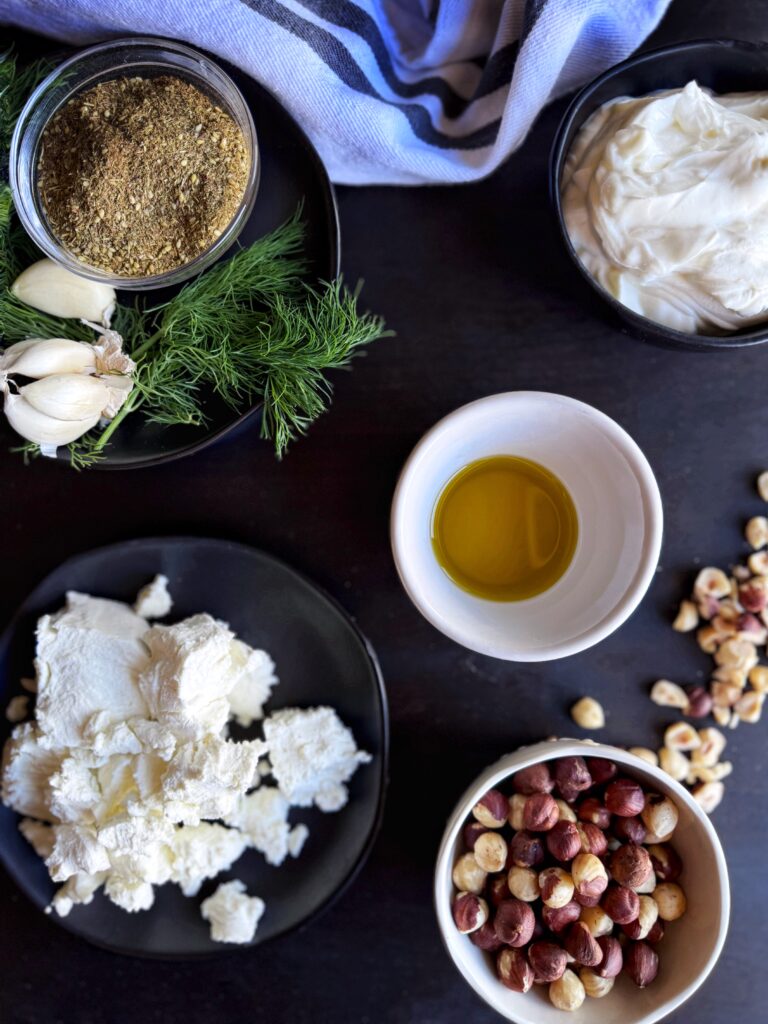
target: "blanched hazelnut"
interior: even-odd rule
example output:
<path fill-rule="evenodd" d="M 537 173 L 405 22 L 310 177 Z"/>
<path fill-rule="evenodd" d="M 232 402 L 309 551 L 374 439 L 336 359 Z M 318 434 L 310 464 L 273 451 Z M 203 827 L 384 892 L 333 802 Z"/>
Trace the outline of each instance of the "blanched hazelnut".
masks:
<path fill-rule="evenodd" d="M 509 899 L 501 902 L 498 906 L 494 920 L 494 925 L 498 938 L 504 943 L 515 948 L 525 946 L 530 940 L 533 934 L 535 922 L 535 916 L 530 906 L 526 903 L 517 899 Z"/>
<path fill-rule="evenodd" d="M 553 827 L 559 818 L 559 812 L 554 799 L 550 794 L 537 793 L 527 797 L 523 814 L 523 818 L 526 830 L 537 832 L 547 831 Z"/>
<path fill-rule="evenodd" d="M 600 963 L 603 955 L 600 947 L 584 921 L 576 921 L 568 931 L 565 942 L 565 949 L 576 962 L 584 966 L 593 967 Z"/>
<path fill-rule="evenodd" d="M 566 1011 L 575 1011 L 583 1004 L 585 997 L 585 990 L 581 981 L 573 971 L 566 969 L 561 978 L 549 985 L 549 998 L 556 1008 Z"/>
<path fill-rule="evenodd" d="M 502 944 L 495 932 L 494 926 L 490 921 L 486 921 L 480 928 L 474 931 L 469 934 L 470 941 L 479 948 L 489 952 L 494 952 L 501 948 Z"/>
<path fill-rule="evenodd" d="M 620 884 L 635 889 L 643 883 L 653 871 L 650 856 L 644 847 L 631 843 L 627 843 L 611 854 L 609 865 L 610 872 L 613 879 Z"/>
<path fill-rule="evenodd" d="M 581 850 L 581 838 L 576 824 L 569 821 L 558 821 L 546 835 L 546 845 L 549 852 L 554 859 L 563 862 L 570 862 Z"/>
<path fill-rule="evenodd" d="M 680 605 L 677 615 L 673 622 L 672 627 L 675 631 L 682 632 L 687 632 L 691 631 L 697 627 L 699 622 L 699 617 L 696 605 L 691 600 L 683 600 Z"/>
<path fill-rule="evenodd" d="M 588 928 L 591 934 L 596 938 L 609 934 L 613 931 L 614 923 L 610 917 L 605 913 L 599 905 L 592 907 L 582 908 L 579 920 L 583 922 Z"/>
<path fill-rule="evenodd" d="M 768 471 L 764 471 L 757 476 L 756 485 L 757 491 L 761 499 L 768 502 Z"/>
<path fill-rule="evenodd" d="M 602 829 L 607 829 L 611 821 L 611 815 L 607 808 L 595 797 L 588 797 L 580 802 L 576 809 L 578 818 L 584 822 L 589 822 L 596 825 Z"/>
<path fill-rule="evenodd" d="M 452 881 L 458 890 L 480 895 L 485 885 L 488 873 L 480 867 L 475 858 L 473 853 L 466 853 L 457 860 L 453 868 Z"/>
<path fill-rule="evenodd" d="M 722 727 L 728 726 L 731 720 L 731 713 L 730 708 L 716 705 L 712 709 L 712 715 L 718 725 Z"/>
<path fill-rule="evenodd" d="M 659 761 L 658 756 L 655 751 L 645 747 L 628 747 L 628 752 L 654 766 L 657 766 Z"/>
<path fill-rule="evenodd" d="M 659 916 L 658 905 L 651 895 L 641 895 L 638 916 L 635 920 L 623 926 L 624 933 L 632 940 L 642 940 L 646 939 Z"/>
<path fill-rule="evenodd" d="M 472 814 L 479 823 L 489 828 L 499 828 L 506 823 L 509 809 L 508 798 L 498 790 L 492 788 L 472 807 Z"/>
<path fill-rule="evenodd" d="M 758 656 L 755 644 L 748 640 L 733 637 L 722 643 L 715 653 L 715 660 L 719 666 L 732 669 L 748 672 L 758 663 Z"/>
<path fill-rule="evenodd" d="M 756 723 L 760 719 L 765 698 L 765 693 L 752 690 L 744 694 L 739 698 L 734 706 L 734 713 L 739 716 L 739 720 L 752 724 Z"/>
<path fill-rule="evenodd" d="M 496 963 L 497 974 L 501 982 L 508 988 L 514 991 L 525 993 L 529 991 L 534 981 L 534 973 L 525 955 L 520 949 L 502 949 L 498 955 Z"/>
<path fill-rule="evenodd" d="M 503 900 L 511 898 L 506 875 L 498 875 L 490 878 L 487 887 L 486 895 L 491 904 L 496 908 Z"/>
<path fill-rule="evenodd" d="M 689 702 L 686 714 L 692 718 L 703 718 L 710 714 L 713 706 L 713 701 L 712 697 L 706 688 L 702 686 L 693 686 L 686 689 Z"/>
<path fill-rule="evenodd" d="M 571 901 L 560 907 L 550 907 L 545 904 L 542 908 L 542 919 L 543 923 L 547 929 L 555 934 L 559 934 L 566 930 L 569 925 L 580 918 L 583 909 L 575 901 Z"/>
<path fill-rule="evenodd" d="M 651 946 L 644 942 L 631 942 L 625 952 L 624 961 L 624 968 L 629 977 L 639 988 L 643 988 L 652 983 L 657 976 L 659 963 L 658 956 Z"/>
<path fill-rule="evenodd" d="M 577 895 L 592 898 L 599 897 L 605 890 L 608 884 L 608 876 L 605 866 L 599 858 L 593 854 L 581 853 L 574 858 L 571 867 L 571 874 Z"/>
<path fill-rule="evenodd" d="M 528 797 L 518 793 L 514 793 L 509 799 L 509 809 L 508 822 L 515 831 L 523 830 L 525 828 L 524 819 L 524 808 Z"/>
<path fill-rule="evenodd" d="M 581 852 L 588 853 L 601 857 L 605 854 L 608 848 L 608 841 L 604 832 L 597 826 L 589 822 L 579 822 L 576 826 L 580 839 L 581 845 Z"/>
<path fill-rule="evenodd" d="M 710 690 L 713 700 L 714 707 L 713 712 L 717 721 L 717 712 L 718 708 L 729 708 L 734 706 L 741 697 L 743 690 L 741 686 L 734 683 L 730 683 L 722 680 L 714 680 L 711 685 Z"/>
<path fill-rule="evenodd" d="M 593 998 L 601 998 L 609 994 L 613 987 L 615 982 L 614 978 L 603 978 L 596 974 L 594 970 L 590 968 L 582 967 L 578 973 L 583 985 L 587 996 Z"/>
<path fill-rule="evenodd" d="M 612 884 L 607 890 L 601 904 L 602 908 L 615 923 L 623 925 L 632 921 L 639 915 L 640 898 L 632 889 L 618 884 Z"/>
<path fill-rule="evenodd" d="M 615 777 L 618 771 L 617 766 L 614 762 L 604 758 L 588 757 L 586 760 L 587 767 L 594 785 L 602 785 Z"/>
<path fill-rule="evenodd" d="M 659 750 L 659 764 L 662 769 L 674 779 L 679 782 L 685 781 L 690 771 L 690 761 L 682 751 L 664 747 Z"/>
<path fill-rule="evenodd" d="M 541 838 L 523 830 L 516 833 L 510 842 L 510 856 L 513 864 L 519 867 L 532 867 L 540 863 L 544 858 L 544 848 Z"/>
<path fill-rule="evenodd" d="M 724 795 L 724 787 L 722 781 L 711 781 L 696 786 L 692 791 L 692 795 L 706 813 L 711 814 L 718 807 L 722 800 Z"/>
<path fill-rule="evenodd" d="M 548 764 L 543 762 L 528 767 L 517 772 L 512 778 L 512 784 L 515 791 L 527 796 L 536 793 L 550 793 L 554 787 L 554 782 Z"/>
<path fill-rule="evenodd" d="M 664 746 L 671 750 L 685 752 L 694 750 L 700 745 L 701 741 L 696 729 L 688 723 L 683 721 L 679 721 L 668 726 L 664 734 Z"/>
<path fill-rule="evenodd" d="M 474 848 L 475 843 L 478 837 L 488 831 L 488 828 L 476 821 L 471 821 L 464 826 L 463 833 L 463 839 L 465 847 L 471 852 Z"/>
<path fill-rule="evenodd" d="M 559 820 L 575 822 L 577 821 L 577 816 L 572 806 L 564 800 L 557 797 L 556 802 L 559 813 Z"/>
<path fill-rule="evenodd" d="M 723 733 L 713 727 L 700 730 L 699 735 L 701 742 L 699 748 L 693 752 L 691 760 L 693 765 L 711 767 L 718 763 L 728 741 Z"/>
<path fill-rule="evenodd" d="M 688 707 L 688 697 L 683 687 L 675 683 L 665 679 L 660 679 L 653 686 L 650 693 L 650 697 L 653 702 L 659 706 L 677 708 L 681 710 L 686 711 Z"/>
<path fill-rule="evenodd" d="M 556 867 L 551 867 L 543 870 L 539 875 L 539 884 L 542 900 L 547 906 L 556 908 L 564 906 L 573 899 L 574 891 L 574 882 L 572 876 L 562 868 Z"/>
<path fill-rule="evenodd" d="M 768 576 L 768 552 L 762 551 L 752 553 L 748 558 L 747 563 L 750 574 L 757 577 L 764 576 Z"/>
<path fill-rule="evenodd" d="M 613 833 L 618 839 L 635 843 L 640 844 L 644 842 L 647 834 L 647 828 L 639 817 L 617 817 L 612 824 L 612 829 Z"/>
<path fill-rule="evenodd" d="M 673 882 L 679 877 L 682 871 L 682 862 L 675 849 L 666 844 L 654 844 L 647 847 L 653 869 L 660 881 Z"/>
<path fill-rule="evenodd" d="M 507 877 L 507 885 L 512 896 L 525 902 L 532 902 L 539 898 L 540 893 L 537 873 L 531 868 L 513 866 L 509 871 Z"/>
<path fill-rule="evenodd" d="M 717 599 L 728 596 L 731 591 L 731 585 L 728 576 L 720 569 L 713 567 L 704 567 L 698 574 L 694 583 L 693 593 L 695 597 L 709 596 Z"/>
<path fill-rule="evenodd" d="M 756 516 L 749 519 L 745 527 L 745 537 L 747 541 L 754 550 L 758 550 L 765 547 L 768 542 L 768 519 L 763 516 Z"/>
<path fill-rule="evenodd" d="M 459 892 L 454 899 L 452 910 L 455 923 L 460 933 L 467 934 L 480 928 L 488 919 L 488 906 L 485 900 L 475 894 L 466 892 Z"/>
<path fill-rule="evenodd" d="M 658 794 L 648 794 L 645 804 L 641 814 L 642 820 L 649 832 L 653 834 L 663 841 L 673 834 L 678 822 L 678 809 L 672 800 Z"/>
<path fill-rule="evenodd" d="M 592 777 L 584 759 L 577 756 L 558 759 L 555 763 L 554 775 L 558 790 L 563 798 L 567 801 L 574 799 L 581 792 L 589 788 L 593 783 Z"/>
<path fill-rule="evenodd" d="M 659 916 L 663 920 L 668 922 L 676 920 L 685 913 L 687 905 L 685 894 L 678 884 L 670 882 L 664 882 L 657 886 L 652 896 L 658 906 Z"/>
<path fill-rule="evenodd" d="M 608 785 L 605 792 L 605 804 L 610 813 L 625 817 L 633 817 L 641 813 L 645 804 L 645 797 L 641 786 L 633 780 L 628 778 L 617 778 Z"/>
<path fill-rule="evenodd" d="M 508 851 L 507 843 L 503 836 L 496 832 L 488 831 L 477 839 L 473 853 L 478 866 L 486 872 L 497 872 L 504 869 L 507 861 Z"/>
<path fill-rule="evenodd" d="M 604 710 L 598 701 L 591 697 L 584 696 L 571 707 L 571 716 L 574 722 L 580 727 L 587 730 L 593 730 L 602 728 L 605 724 L 605 715 Z"/>
<path fill-rule="evenodd" d="M 748 675 L 749 681 L 754 690 L 763 693 L 768 693 L 768 666 L 757 665 L 750 670 Z"/>
<path fill-rule="evenodd" d="M 534 972 L 534 979 L 536 983 L 550 983 L 560 978 L 566 969 L 567 965 L 567 958 L 566 953 L 561 947 L 554 943 L 546 941 L 539 941 L 531 944 L 528 951 L 528 960 Z"/>

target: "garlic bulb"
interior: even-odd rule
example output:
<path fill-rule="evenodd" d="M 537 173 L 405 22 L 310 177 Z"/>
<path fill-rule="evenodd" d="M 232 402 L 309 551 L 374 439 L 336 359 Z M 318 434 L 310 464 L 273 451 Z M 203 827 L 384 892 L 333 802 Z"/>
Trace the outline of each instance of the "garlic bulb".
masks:
<path fill-rule="evenodd" d="M 26 304 L 54 316 L 96 321 L 108 327 L 116 305 L 116 293 L 112 287 L 74 274 L 53 260 L 46 258 L 33 264 L 20 274 L 11 287 L 12 294 Z"/>
<path fill-rule="evenodd" d="M 98 377 L 79 374 L 53 374 L 20 388 L 19 393 L 23 399 L 40 412 L 60 420 L 75 421 L 101 416 L 104 409 L 110 401 L 110 390 L 104 380 Z"/>
<path fill-rule="evenodd" d="M 13 344 L 0 355 L 0 372 L 12 373 L 32 378 L 41 378 L 52 374 L 67 373 L 93 373 L 96 368 L 97 353 L 94 346 L 87 343 L 58 338 L 52 339 L 30 339 Z"/>
<path fill-rule="evenodd" d="M 42 455 L 54 457 L 58 446 L 65 445 L 75 440 L 94 427 L 100 418 L 99 412 L 86 418 L 74 420 L 62 420 L 48 415 L 38 410 L 19 394 L 13 394 L 6 380 L 1 386 L 5 392 L 4 411 L 10 425 L 20 435 L 30 441 L 39 445 Z"/>

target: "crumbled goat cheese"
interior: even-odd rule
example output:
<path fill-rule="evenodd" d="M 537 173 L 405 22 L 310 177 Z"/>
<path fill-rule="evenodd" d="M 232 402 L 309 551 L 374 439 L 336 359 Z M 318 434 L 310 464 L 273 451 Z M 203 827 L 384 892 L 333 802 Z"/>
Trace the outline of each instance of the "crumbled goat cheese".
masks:
<path fill-rule="evenodd" d="M 257 897 L 249 897 L 246 893 L 246 887 L 241 881 L 235 880 L 219 885 L 214 894 L 201 903 L 201 915 L 211 923 L 211 936 L 214 941 L 234 943 L 248 943 L 253 939 L 260 919 L 265 911 L 264 901 Z"/>
<path fill-rule="evenodd" d="M 251 788 L 253 779 L 257 772 L 258 759 L 266 748 L 261 740 L 236 742 L 209 735 L 200 741 L 181 744 L 163 776 L 162 784 L 167 816 L 174 822 L 198 824 L 201 819 L 219 819 L 227 816 L 235 806 L 238 796 Z"/>
<path fill-rule="evenodd" d="M 277 682 L 274 663 L 266 651 L 253 649 L 240 640 L 233 640 L 231 647 L 232 660 L 238 671 L 237 681 L 228 696 L 230 712 L 240 726 L 247 728 L 256 720 L 263 718 L 263 705 L 269 700 L 272 688 Z"/>
<path fill-rule="evenodd" d="M 18 723 L 24 720 L 28 713 L 29 695 L 18 695 L 11 699 L 6 709 L 5 714 L 7 720 L 12 723 Z"/>
<path fill-rule="evenodd" d="M 110 869 L 110 862 L 108 852 L 99 842 L 95 831 L 92 827 L 74 824 L 56 824 L 54 828 L 54 841 L 53 850 L 45 862 L 53 881 L 65 881 L 71 876 L 81 872 L 92 874 Z"/>
<path fill-rule="evenodd" d="M 141 878 L 131 877 L 125 877 L 114 873 L 109 875 L 105 883 L 105 893 L 111 901 L 124 910 L 131 913 L 150 909 L 154 902 L 154 889 L 152 885 Z"/>
<path fill-rule="evenodd" d="M 107 876 L 106 871 L 95 874 L 78 873 L 70 877 L 65 883 L 53 896 L 52 905 L 60 917 L 67 916 L 75 904 L 87 905 L 91 903 L 96 892 L 104 883 Z"/>
<path fill-rule="evenodd" d="M 20 814 L 47 821 L 52 820 L 48 779 L 59 767 L 62 759 L 56 751 L 46 749 L 40 745 L 40 732 L 35 724 L 29 722 L 15 727 L 4 747 L 2 773 L 2 802 Z"/>
<path fill-rule="evenodd" d="M 304 823 L 299 823 L 293 827 L 288 838 L 288 852 L 293 858 L 297 858 L 302 851 L 306 841 L 309 836 L 309 829 Z"/>
<path fill-rule="evenodd" d="M 337 811 L 347 802 L 346 783 L 360 764 L 371 761 L 370 755 L 357 749 L 353 736 L 330 707 L 318 707 L 305 710 L 288 708 L 275 712 L 265 719 L 264 730 L 273 775 L 281 790 L 292 805 L 306 807 L 314 803 L 323 811 Z"/>
<path fill-rule="evenodd" d="M 204 880 L 214 877 L 231 866 L 243 853 L 247 845 L 246 837 L 236 829 L 227 828 L 222 825 L 203 822 L 196 826 L 183 826 L 177 830 L 172 846 L 173 858 L 172 880 L 178 883 L 185 895 L 192 896 L 197 894 Z"/>
<path fill-rule="evenodd" d="M 279 866 L 284 861 L 289 851 L 289 842 L 290 828 L 288 821 L 290 804 L 277 787 L 263 786 L 248 795 L 241 797 L 233 811 L 224 820 L 241 830 L 248 838 L 249 844 L 262 853 L 270 865 Z"/>
<path fill-rule="evenodd" d="M 168 590 L 168 579 L 165 575 L 159 574 L 149 583 L 140 589 L 134 606 L 134 610 L 136 614 L 146 619 L 154 619 L 163 618 L 169 614 L 174 603 Z"/>

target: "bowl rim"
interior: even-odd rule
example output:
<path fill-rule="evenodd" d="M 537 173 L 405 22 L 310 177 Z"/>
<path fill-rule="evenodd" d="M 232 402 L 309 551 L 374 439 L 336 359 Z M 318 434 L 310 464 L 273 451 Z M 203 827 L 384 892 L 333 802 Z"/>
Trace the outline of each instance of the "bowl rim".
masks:
<path fill-rule="evenodd" d="M 619 747 L 590 740 L 559 738 L 522 746 L 497 760 L 478 775 L 459 798 L 448 820 L 440 842 L 435 863 L 433 886 L 434 908 L 442 943 L 455 968 L 481 999 L 509 1021 L 514 1019 L 499 1001 L 490 999 L 464 962 L 455 957 L 446 940 L 446 931 L 455 927 L 443 889 L 453 865 L 452 848 L 473 805 L 482 794 L 517 771 L 530 765 L 567 756 L 600 757 L 615 761 L 628 770 L 649 777 L 662 789 L 670 793 L 675 801 L 687 807 L 700 827 L 713 852 L 717 868 L 717 885 L 720 907 L 720 926 L 711 952 L 703 969 L 682 991 L 631 1024 L 655 1024 L 687 1002 L 704 983 L 714 968 L 722 952 L 730 924 L 731 901 L 729 877 L 726 859 L 717 833 L 708 816 L 687 790 L 661 769 Z"/>
<path fill-rule="evenodd" d="M 550 152 L 548 164 L 548 185 L 550 197 L 566 252 L 582 277 L 609 307 L 623 320 L 634 327 L 636 333 L 645 340 L 660 341 L 677 348 L 704 351 L 720 351 L 755 346 L 768 342 L 768 316 L 765 323 L 739 333 L 712 335 L 680 331 L 644 316 L 630 309 L 612 296 L 596 281 L 579 259 L 565 226 L 560 189 L 560 182 L 570 146 L 566 144 L 567 137 L 576 121 L 580 118 L 583 107 L 595 92 L 619 73 L 647 64 L 653 64 L 679 52 L 712 49 L 745 50 L 768 53 L 768 41 L 721 38 L 717 39 L 695 39 L 645 50 L 628 58 L 609 68 L 580 89 L 570 101 L 558 125 Z M 579 120 L 579 129 L 587 118 Z"/>
<path fill-rule="evenodd" d="M 620 627 L 636 609 L 650 586 L 659 560 L 663 531 L 663 509 L 657 481 L 647 458 L 629 433 L 614 420 L 597 408 L 572 397 L 554 392 L 520 390 L 493 394 L 463 405 L 444 416 L 423 435 L 409 455 L 402 469 L 393 495 L 390 518 L 390 541 L 396 569 L 402 585 L 417 610 L 438 630 L 467 649 L 507 661 L 532 663 L 555 660 L 579 653 L 603 641 Z M 435 438 L 448 429 L 460 418 L 470 420 L 479 407 L 495 403 L 501 406 L 531 398 L 565 405 L 588 416 L 623 454 L 635 475 L 641 492 L 646 527 L 639 566 L 619 602 L 596 625 L 575 637 L 541 648 L 522 650 L 479 642 L 459 624 L 442 616 L 422 596 L 421 589 L 404 555 L 406 522 L 404 512 L 405 495 L 427 450 Z"/>

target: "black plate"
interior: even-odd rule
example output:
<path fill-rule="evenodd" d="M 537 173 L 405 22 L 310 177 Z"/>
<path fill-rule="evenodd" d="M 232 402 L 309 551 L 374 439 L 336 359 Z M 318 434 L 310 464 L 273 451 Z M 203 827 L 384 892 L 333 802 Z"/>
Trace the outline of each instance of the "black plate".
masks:
<path fill-rule="evenodd" d="M 223 880 L 240 877 L 251 894 L 260 895 L 268 904 L 254 940 L 255 945 L 303 924 L 322 910 L 349 885 L 367 857 L 380 823 L 386 779 L 388 736 L 386 696 L 373 650 L 338 604 L 291 568 L 259 551 L 227 541 L 190 538 L 139 539 L 99 549 L 67 561 L 46 578 L 28 598 L 0 640 L 0 706 L 20 690 L 19 678 L 31 674 L 36 619 L 62 606 L 66 589 L 132 602 L 139 587 L 158 571 L 167 574 L 174 600 L 173 621 L 203 610 L 226 621 L 246 642 L 267 649 L 275 660 L 280 681 L 267 708 L 329 704 L 352 730 L 359 747 L 374 755 L 371 764 L 360 766 L 351 781 L 349 805 L 336 814 L 324 814 L 316 810 L 291 810 L 291 821 L 306 821 L 311 832 L 301 856 L 275 869 L 259 853 L 250 849 L 226 872 L 206 884 L 196 898 L 185 898 L 175 884 L 157 888 L 154 908 L 133 915 L 123 912 L 99 893 L 90 906 L 76 906 L 65 919 L 51 913 L 50 920 L 102 947 L 132 955 L 189 957 L 236 948 L 211 942 L 208 924 L 200 917 L 199 904 Z M 46 908 L 56 888 L 41 861 L 17 830 L 18 814 L 0 806 L 0 857 L 15 881 L 38 908 Z M 237 739 L 256 731 L 233 728 Z M 4 722 L 3 743 L 11 728 Z"/>
<path fill-rule="evenodd" d="M 619 97 L 640 97 L 656 91 L 681 88 L 694 79 L 702 86 L 721 94 L 733 92 L 764 91 L 768 88 L 768 43 L 732 40 L 703 40 L 688 42 L 644 52 L 611 68 L 579 92 L 565 113 L 556 136 L 550 159 L 550 194 L 567 251 L 580 272 L 590 285 L 629 327 L 632 334 L 644 340 L 674 348 L 692 350 L 727 350 L 768 342 L 768 326 L 762 324 L 724 335 L 689 334 L 659 324 L 632 311 L 612 297 L 597 283 L 578 258 L 565 227 L 560 194 L 560 183 L 565 162 L 574 138 L 589 116 L 600 106 Z"/>

